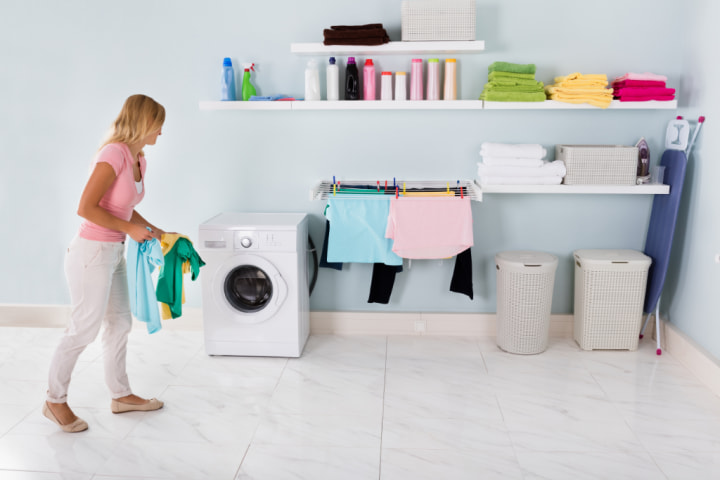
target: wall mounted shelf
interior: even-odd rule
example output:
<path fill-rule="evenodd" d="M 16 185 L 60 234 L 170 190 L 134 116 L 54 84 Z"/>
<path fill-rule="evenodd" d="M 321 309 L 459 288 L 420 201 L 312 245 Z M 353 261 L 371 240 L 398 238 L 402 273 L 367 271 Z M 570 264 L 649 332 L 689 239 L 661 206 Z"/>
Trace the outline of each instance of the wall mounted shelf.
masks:
<path fill-rule="evenodd" d="M 604 109 L 585 104 L 569 104 L 550 100 L 542 102 L 490 102 L 478 100 L 430 101 L 367 101 L 360 100 L 356 101 L 314 101 L 310 102 L 300 101 L 203 101 L 199 102 L 200 110 L 348 110 L 521 110 L 596 110 L 600 111 Z M 677 109 L 677 101 L 625 102 L 613 101 L 608 110 L 649 109 Z"/>
<path fill-rule="evenodd" d="M 375 46 L 349 45 L 325 45 L 321 43 L 292 43 L 290 47 L 291 53 L 307 55 L 383 55 L 426 54 L 450 54 L 473 53 L 484 51 L 485 41 L 453 41 L 431 42 L 407 42 L 397 41 Z"/>
<path fill-rule="evenodd" d="M 503 193 L 528 194 L 669 194 L 670 185 L 658 184 L 628 185 L 516 185 L 480 185 L 475 181 L 478 187 L 482 190 L 483 194 L 499 194 Z"/>

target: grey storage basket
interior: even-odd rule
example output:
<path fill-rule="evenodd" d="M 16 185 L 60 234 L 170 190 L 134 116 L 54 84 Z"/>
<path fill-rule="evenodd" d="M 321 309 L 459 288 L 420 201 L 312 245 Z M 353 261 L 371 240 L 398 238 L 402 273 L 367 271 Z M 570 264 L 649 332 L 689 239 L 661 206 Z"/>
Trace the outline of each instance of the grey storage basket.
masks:
<path fill-rule="evenodd" d="M 498 253 L 495 257 L 497 273 L 497 345 L 504 351 L 519 354 L 537 354 L 546 350 L 548 343 L 551 308 L 555 274 L 558 263 L 557 257 L 548 253 L 528 251 L 510 251 Z"/>
<path fill-rule="evenodd" d="M 401 19 L 402 41 L 474 41 L 476 33 L 476 11 L 475 0 L 403 0 L 401 6 Z"/>
<path fill-rule="evenodd" d="M 574 255 L 575 263 L 574 338 L 583 350 L 606 349 L 635 350 L 638 346 L 647 281 L 651 258 L 638 251 L 630 250 L 575 250 Z"/>

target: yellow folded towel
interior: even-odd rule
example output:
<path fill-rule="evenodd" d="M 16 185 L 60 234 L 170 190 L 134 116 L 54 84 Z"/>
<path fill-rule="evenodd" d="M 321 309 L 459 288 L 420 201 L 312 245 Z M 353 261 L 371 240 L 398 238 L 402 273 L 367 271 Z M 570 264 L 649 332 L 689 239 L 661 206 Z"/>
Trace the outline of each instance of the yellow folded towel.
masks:
<path fill-rule="evenodd" d="M 599 86 L 603 87 L 608 85 L 607 75 L 603 74 L 583 74 L 575 72 L 566 76 L 555 77 L 554 81 L 556 86 L 574 87 L 575 86 Z"/>
<path fill-rule="evenodd" d="M 602 95 L 571 95 L 560 93 L 550 94 L 549 99 L 572 104 L 582 104 L 586 103 L 597 107 L 604 108 L 609 107 L 612 102 L 612 95 L 608 96 Z"/>
<path fill-rule="evenodd" d="M 588 88 L 589 87 L 577 88 L 563 87 L 555 85 L 549 85 L 545 87 L 545 91 L 549 94 L 560 93 L 571 95 L 607 95 L 612 97 L 613 93 L 613 89 L 611 88 L 598 87 Z"/>

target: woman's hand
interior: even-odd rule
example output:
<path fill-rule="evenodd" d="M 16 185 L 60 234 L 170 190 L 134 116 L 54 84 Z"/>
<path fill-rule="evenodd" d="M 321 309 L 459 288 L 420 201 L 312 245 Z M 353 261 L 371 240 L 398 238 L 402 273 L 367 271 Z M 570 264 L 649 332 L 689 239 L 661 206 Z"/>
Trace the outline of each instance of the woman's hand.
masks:
<path fill-rule="evenodd" d="M 134 240 L 140 244 L 146 240 L 151 240 L 154 236 L 152 232 L 142 225 L 131 223 L 128 229 L 127 234 Z"/>

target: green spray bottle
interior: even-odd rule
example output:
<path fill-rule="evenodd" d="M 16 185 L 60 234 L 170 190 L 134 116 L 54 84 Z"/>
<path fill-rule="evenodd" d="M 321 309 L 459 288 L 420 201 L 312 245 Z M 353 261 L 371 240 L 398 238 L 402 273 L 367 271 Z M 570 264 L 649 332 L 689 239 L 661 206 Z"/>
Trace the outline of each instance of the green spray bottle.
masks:
<path fill-rule="evenodd" d="M 244 72 L 242 82 L 242 87 L 241 91 L 242 95 L 242 100 L 245 101 L 249 100 L 250 97 L 256 95 L 256 90 L 250 81 L 250 70 L 254 71 L 254 63 L 243 63 Z"/>

